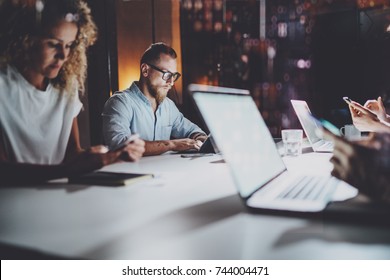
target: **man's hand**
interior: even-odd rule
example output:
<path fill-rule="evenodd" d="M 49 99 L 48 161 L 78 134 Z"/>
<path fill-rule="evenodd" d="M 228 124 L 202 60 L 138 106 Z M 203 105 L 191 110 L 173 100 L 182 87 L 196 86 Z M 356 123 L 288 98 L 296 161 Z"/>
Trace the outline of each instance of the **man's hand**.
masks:
<path fill-rule="evenodd" d="M 208 136 L 203 133 L 199 132 L 197 133 L 193 133 L 190 137 L 191 139 L 198 140 L 204 143 L 207 140 Z"/>
<path fill-rule="evenodd" d="M 172 147 L 171 150 L 174 151 L 184 151 L 188 150 L 193 149 L 199 150 L 203 143 L 201 141 L 187 138 L 183 138 L 185 139 L 179 139 L 171 140 Z"/>

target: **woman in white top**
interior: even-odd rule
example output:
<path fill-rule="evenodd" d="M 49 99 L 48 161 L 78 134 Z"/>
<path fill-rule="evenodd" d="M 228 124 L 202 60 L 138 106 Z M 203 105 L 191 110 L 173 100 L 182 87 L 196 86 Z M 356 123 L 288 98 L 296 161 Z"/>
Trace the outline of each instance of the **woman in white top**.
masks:
<path fill-rule="evenodd" d="M 78 94 L 83 92 L 87 66 L 86 49 L 96 41 L 96 28 L 87 5 L 82 0 L 52 0 L 40 1 L 31 0 L 19 1 L 5 0 L 0 8 L 0 173 L 1 183 L 25 183 L 75 175 L 93 170 L 114 162 L 125 155 L 128 160 L 138 160 L 144 152 L 144 141 L 136 139 L 122 149 L 108 152 L 104 146 L 96 146 L 84 151 L 80 146 L 77 118 L 82 106 Z"/>

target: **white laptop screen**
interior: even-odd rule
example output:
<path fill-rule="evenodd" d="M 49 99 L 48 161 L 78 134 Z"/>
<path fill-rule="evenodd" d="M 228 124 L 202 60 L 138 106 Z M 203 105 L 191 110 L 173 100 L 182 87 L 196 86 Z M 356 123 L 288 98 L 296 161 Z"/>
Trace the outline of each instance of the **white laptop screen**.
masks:
<path fill-rule="evenodd" d="M 310 110 L 306 102 L 305 101 L 297 100 L 291 100 L 291 102 L 299 120 L 304 130 L 306 135 L 309 139 L 312 145 L 313 144 L 321 140 L 316 134 L 317 125 L 316 124 L 310 116 L 311 114 Z"/>
<path fill-rule="evenodd" d="M 285 166 L 277 150 L 271 135 L 258 110 L 251 96 L 249 95 L 241 95 L 199 92 L 193 92 L 193 97 L 202 116 L 211 133 L 218 148 L 222 153 L 225 160 L 231 169 L 235 181 L 241 196 L 245 198 L 249 196 L 260 187 L 285 170 Z"/>

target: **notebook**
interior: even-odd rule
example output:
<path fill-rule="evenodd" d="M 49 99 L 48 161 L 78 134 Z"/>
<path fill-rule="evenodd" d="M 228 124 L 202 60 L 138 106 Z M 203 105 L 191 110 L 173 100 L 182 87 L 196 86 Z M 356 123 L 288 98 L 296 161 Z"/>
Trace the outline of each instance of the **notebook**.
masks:
<path fill-rule="evenodd" d="M 332 200 L 334 191 L 342 191 L 344 199 L 355 197 L 358 190 L 332 176 L 306 176 L 289 173 L 278 151 L 272 137 L 255 103 L 250 95 L 241 93 L 241 90 L 233 90 L 225 91 L 222 87 L 220 91 L 214 89 L 210 91 L 197 85 L 189 85 L 189 92 L 195 103 L 216 144 L 229 168 L 235 183 L 236 188 L 248 207 L 256 209 L 266 209 L 303 212 L 320 212 Z"/>
<path fill-rule="evenodd" d="M 153 178 L 153 174 L 148 174 L 126 173 L 122 173 L 102 171 L 96 171 L 88 173 L 75 177 L 69 177 L 69 183 L 78 184 L 98 185 L 109 186 L 123 186 L 131 184 L 139 181 L 144 179 Z"/>
<path fill-rule="evenodd" d="M 313 149 L 314 152 L 333 152 L 333 142 L 321 139 L 317 136 L 315 131 L 318 127 L 315 121 L 310 117 L 311 113 L 306 101 L 296 100 L 291 100 L 292 105 L 297 116 Z"/>

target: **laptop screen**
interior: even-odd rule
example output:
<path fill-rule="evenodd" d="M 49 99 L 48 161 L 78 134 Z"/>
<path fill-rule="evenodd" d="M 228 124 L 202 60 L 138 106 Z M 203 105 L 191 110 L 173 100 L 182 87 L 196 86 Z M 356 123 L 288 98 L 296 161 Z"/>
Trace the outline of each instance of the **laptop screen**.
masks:
<path fill-rule="evenodd" d="M 310 116 L 311 114 L 310 110 L 306 102 L 305 101 L 297 100 L 291 100 L 291 102 L 298 118 L 304 130 L 306 135 L 309 139 L 312 145 L 313 144 L 321 140 L 316 134 L 317 125 L 316 124 Z"/>
<path fill-rule="evenodd" d="M 242 197 L 247 198 L 260 187 L 285 170 L 285 166 L 277 150 L 272 137 L 257 108 L 251 96 L 250 95 L 222 93 L 211 93 L 199 91 L 193 91 L 192 95 L 201 114 L 207 126 L 211 133 L 218 148 L 222 153 L 231 170 L 239 192 Z"/>

